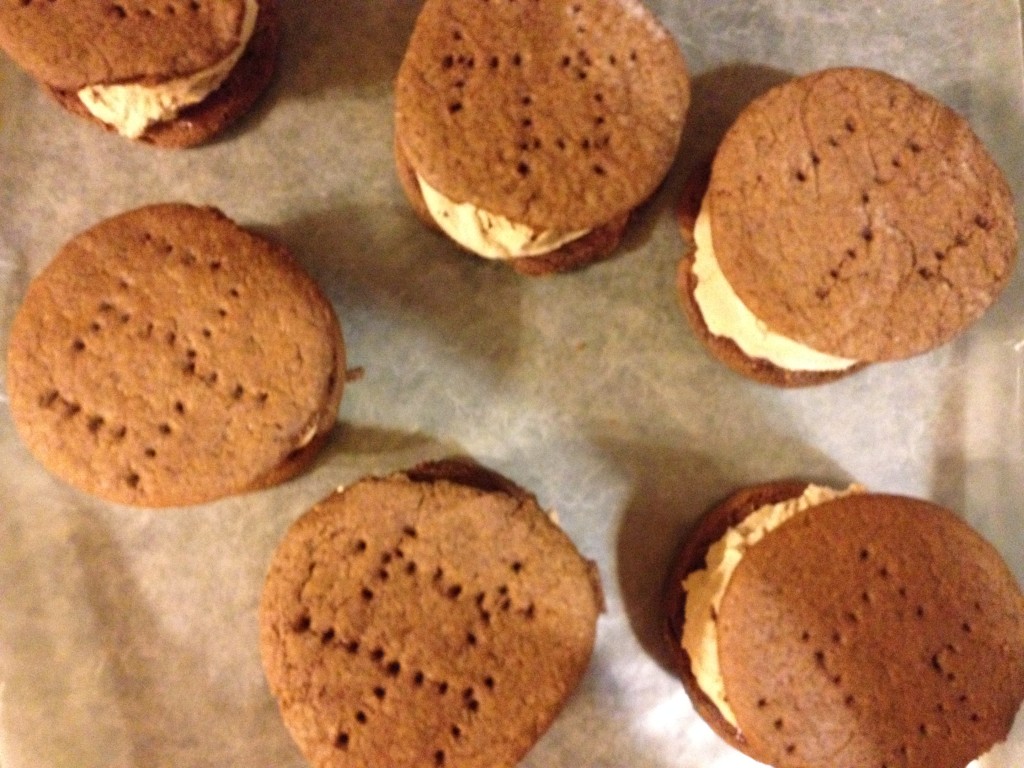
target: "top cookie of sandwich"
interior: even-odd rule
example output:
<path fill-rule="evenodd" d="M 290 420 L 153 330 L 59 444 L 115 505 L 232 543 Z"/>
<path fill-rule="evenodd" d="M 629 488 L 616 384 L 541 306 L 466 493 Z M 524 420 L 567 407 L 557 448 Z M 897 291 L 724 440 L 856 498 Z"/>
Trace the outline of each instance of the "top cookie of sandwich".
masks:
<path fill-rule="evenodd" d="M 662 180 L 675 154 L 689 100 L 689 83 L 683 59 L 672 37 L 637 0 L 551 0 L 483 3 L 476 0 L 427 0 L 417 22 L 396 83 L 396 135 L 402 151 L 424 181 L 447 197 L 536 229 L 583 230 L 600 226 L 642 203 Z"/>
<path fill-rule="evenodd" d="M 457 459 L 433 463 L 383 478 L 364 478 L 325 499 L 291 526 L 275 553 L 267 575 L 259 610 L 261 654 L 267 679 L 285 723 L 308 761 L 319 768 L 357 766 L 478 768 L 516 765 L 550 725 L 582 678 L 589 662 L 603 600 L 596 569 L 539 506 L 533 495 L 488 470 Z"/>
<path fill-rule="evenodd" d="M 246 0 L 218 0 L 214 2 L 194 0 L 119 0 L 115 3 L 90 0 L 55 3 L 43 0 L 3 0 L 0 4 L 0 44 L 15 61 L 36 78 L 57 89 L 74 90 L 93 84 L 133 81 L 159 81 L 188 75 L 216 64 L 229 55 L 240 43 Z"/>
<path fill-rule="evenodd" d="M 959 768 L 1005 739 L 1024 696 L 1024 595 L 997 551 L 951 512 L 925 501 L 879 494 L 856 494 L 820 504 L 774 530 L 746 551 L 731 577 L 718 614 L 718 653 L 726 692 L 749 753 L 756 759 L 778 767 L 845 766 L 852 768 Z"/>
<path fill-rule="evenodd" d="M 944 343 L 983 314 L 1009 279 L 1016 255 L 1017 232 L 1011 193 L 1004 177 L 964 119 L 932 97 L 893 76 L 866 69 L 835 69 L 797 78 L 770 91 L 746 108 L 724 138 L 713 164 L 708 196 L 715 254 L 724 275 L 743 303 L 770 329 L 821 352 L 865 362 L 905 358 Z"/>
<path fill-rule="evenodd" d="M 0 1 L 0 47 L 39 81 L 63 108 L 132 139 L 167 148 L 191 147 L 211 139 L 244 114 L 267 88 L 275 70 L 281 23 L 276 0 L 174 0 L 164 3 L 130 0 L 114 3 L 26 0 Z"/>
<path fill-rule="evenodd" d="M 310 462 L 333 428 L 344 384 L 344 344 L 333 308 L 311 279 L 284 248 L 239 227 L 216 209 L 179 204 L 160 204 L 132 210 L 101 222 L 70 240 L 31 283 L 12 325 L 8 350 L 8 391 L 12 418 L 27 447 L 54 475 L 89 493 L 116 502 L 149 507 L 193 504 L 263 487 L 295 475 Z"/>

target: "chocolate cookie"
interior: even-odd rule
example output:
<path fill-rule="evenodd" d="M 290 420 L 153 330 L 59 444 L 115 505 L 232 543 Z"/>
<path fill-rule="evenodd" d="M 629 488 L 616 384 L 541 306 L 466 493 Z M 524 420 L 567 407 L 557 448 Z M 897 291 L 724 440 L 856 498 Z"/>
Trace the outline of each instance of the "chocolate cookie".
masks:
<path fill-rule="evenodd" d="M 736 370 L 761 381 L 789 386 L 829 381 L 872 363 L 909 357 L 942 345 L 979 318 L 1008 282 L 1016 258 L 1017 230 L 1010 187 L 963 117 L 906 82 L 871 69 L 832 69 L 791 80 L 752 102 L 727 133 L 716 154 L 694 233 L 698 249 L 681 262 L 678 283 L 682 303 L 696 330 L 714 354 Z M 694 215 L 687 209 L 680 217 L 686 231 Z"/>
<path fill-rule="evenodd" d="M 169 148 L 183 148 L 207 141 L 245 113 L 268 86 L 275 68 L 281 23 L 276 0 L 226 0 L 214 3 L 197 0 L 153 3 L 149 0 L 124 0 L 115 4 L 84 3 L 10 2 L 0 4 L 0 45 L 11 58 L 45 86 L 63 107 L 134 139 Z"/>
<path fill-rule="evenodd" d="M 897 496 L 861 493 L 819 503 L 783 523 L 745 550 L 729 579 L 715 618 L 722 684 L 736 723 L 732 725 L 696 684 L 685 652 L 680 653 L 683 679 L 698 711 L 720 735 L 757 760 L 781 768 L 823 768 L 840 765 L 856 768 L 951 768 L 963 766 L 1005 738 L 1024 697 L 1024 594 L 996 550 L 952 513 L 928 502 Z M 680 591 L 681 573 L 702 566 L 697 555 L 721 531 L 762 505 L 775 503 L 802 492 L 801 486 L 775 485 L 751 489 L 726 501 L 701 523 L 695 545 L 687 547 L 669 592 L 669 625 L 674 647 L 678 647 L 686 596 Z"/>
<path fill-rule="evenodd" d="M 215 209 L 163 203 L 137 209 L 103 221 L 69 241 L 32 282 L 12 325 L 8 353 L 8 391 L 13 422 L 28 448 L 54 474 L 82 490 L 116 502 L 149 507 L 197 503 L 277 483 L 301 471 L 324 443 L 335 421 L 344 383 L 344 347 L 338 322 L 329 302 L 284 248 L 239 227 Z"/>
<path fill-rule="evenodd" d="M 419 16 L 396 82 L 396 159 L 405 192 L 419 215 L 477 254 L 518 263 L 522 272 L 536 274 L 573 269 L 612 253 L 629 214 L 658 187 L 675 155 L 689 102 L 689 80 L 685 63 L 673 38 L 639 2 L 545 0 L 533 3 L 483 4 L 469 0 L 427 0 Z"/>
<path fill-rule="evenodd" d="M 306 758 L 315 766 L 514 766 L 548 727 L 587 668 L 602 600 L 596 571 L 525 490 L 475 465 L 457 461 L 427 465 L 385 478 L 365 478 L 325 499 L 291 526 L 272 559 L 260 606 L 261 651 L 267 678 L 287 726 Z"/>

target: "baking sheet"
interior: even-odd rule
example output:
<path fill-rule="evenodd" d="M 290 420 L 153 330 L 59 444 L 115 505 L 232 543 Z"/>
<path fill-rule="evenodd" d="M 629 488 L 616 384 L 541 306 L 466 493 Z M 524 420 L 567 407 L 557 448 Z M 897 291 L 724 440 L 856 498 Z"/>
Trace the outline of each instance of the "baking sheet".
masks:
<path fill-rule="evenodd" d="M 4 58 L 0 61 L 0 339 L 5 346 L 11 319 L 29 281 L 65 239 L 106 216 L 149 202 L 175 200 L 218 205 L 237 221 L 285 241 L 325 289 L 341 316 L 351 363 L 366 374 L 346 390 L 334 439 L 309 473 L 278 488 L 195 508 L 154 512 L 115 507 L 81 495 L 48 476 L 17 441 L 4 399 L 0 412 L 0 767 L 304 765 L 276 713 L 259 665 L 255 611 L 269 555 L 290 521 L 339 484 L 453 453 L 468 453 L 534 491 L 601 571 L 608 599 L 589 673 L 561 716 L 523 763 L 535 767 L 736 768 L 756 765 L 726 747 L 697 719 L 660 646 L 659 588 L 674 548 L 701 511 L 739 485 L 790 476 L 837 482 L 856 479 L 873 489 L 924 496 L 956 509 L 997 547 L 1024 582 L 1022 399 L 1024 388 L 1024 278 L 1019 271 L 997 306 L 973 329 L 942 350 L 901 363 L 874 366 L 835 385 L 783 392 L 740 379 L 709 358 L 688 329 L 672 293 L 675 266 L 684 246 L 671 216 L 683 180 L 745 102 L 786 75 L 838 64 L 875 66 L 907 78 L 966 114 L 1024 200 L 1024 103 L 1018 0 L 825 3 L 801 0 L 650 2 L 677 37 L 694 75 L 694 101 L 680 156 L 660 193 L 638 213 L 619 257 L 575 274 L 533 280 L 461 253 L 420 226 L 403 200 L 391 163 L 392 82 L 419 4 L 394 0 L 282 1 L 286 28 L 279 75 L 269 94 L 242 125 L 211 146 L 174 154 L 131 144 L 65 115 Z M 1024 715 L 1008 740 L 983 761 L 985 768 L 1024 766 Z"/>

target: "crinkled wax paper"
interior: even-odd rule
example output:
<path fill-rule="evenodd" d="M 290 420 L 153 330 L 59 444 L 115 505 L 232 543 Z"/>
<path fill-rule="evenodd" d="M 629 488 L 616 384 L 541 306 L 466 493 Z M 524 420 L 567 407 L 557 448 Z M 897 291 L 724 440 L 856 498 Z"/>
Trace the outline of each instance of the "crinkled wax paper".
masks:
<path fill-rule="evenodd" d="M 468 453 L 534 491 L 586 554 L 598 561 L 609 601 L 588 675 L 557 721 L 523 763 L 540 768 L 738 768 L 754 764 L 722 744 L 694 713 L 660 645 L 659 592 L 672 552 L 698 515 L 738 485 L 795 476 L 923 496 L 953 508 L 997 546 L 1024 581 L 1022 401 L 1024 342 L 1024 277 L 1018 273 L 994 310 L 951 345 L 905 362 L 877 365 L 831 386 L 779 391 L 737 377 L 706 355 L 677 308 L 672 281 L 684 244 L 672 216 L 684 178 L 747 101 L 788 75 L 840 64 L 872 65 L 908 79 L 965 113 L 1024 200 L 1024 108 L 1019 4 L 1014 0 L 920 0 L 834 3 L 805 0 L 652 1 L 652 8 L 676 35 L 693 71 L 694 98 L 682 148 L 663 189 L 637 214 L 619 256 L 578 273 L 534 280 L 467 255 L 420 225 L 401 196 L 391 158 L 392 85 L 419 3 L 392 0 L 282 0 L 285 29 L 279 75 L 267 96 L 237 128 L 210 146 L 183 152 L 160 151 L 123 141 L 63 112 L 6 58 L 0 59 L 0 338 L 3 344 L 28 281 L 69 237 L 106 216 L 149 202 L 175 200 L 217 205 L 239 222 L 285 241 L 324 288 L 341 316 L 352 364 L 366 373 L 346 390 L 336 435 L 309 473 L 280 487 L 195 508 L 149 511 L 111 506 L 69 489 L 40 468 L 16 439 L 5 400 L 0 404 L 0 763 L 5 768 L 303 765 L 264 683 L 258 656 L 256 606 L 269 556 L 289 522 L 338 485 L 453 453 Z M 1024 715 L 1008 741 L 984 760 L 986 768 L 1024 766 Z"/>

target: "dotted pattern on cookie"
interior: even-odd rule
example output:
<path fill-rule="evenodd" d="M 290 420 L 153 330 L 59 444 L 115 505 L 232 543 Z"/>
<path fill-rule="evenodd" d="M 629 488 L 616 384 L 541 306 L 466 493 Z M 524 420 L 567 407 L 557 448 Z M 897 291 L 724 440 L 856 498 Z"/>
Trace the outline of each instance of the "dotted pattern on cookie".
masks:
<path fill-rule="evenodd" d="M 735 572 L 718 616 L 720 661 L 727 694 L 753 757 L 781 768 L 810 765 L 846 765 L 861 768 L 952 768 L 965 765 L 1006 736 L 1024 694 L 1024 597 L 997 552 L 951 513 L 922 501 L 867 494 L 824 504 L 782 526 L 749 550 Z"/>
<path fill-rule="evenodd" d="M 513 766 L 549 724 L 587 666 L 600 602 L 590 567 L 529 497 L 517 498 L 500 491 L 482 491 L 444 481 L 414 482 L 402 476 L 381 480 L 365 480 L 322 502 L 291 528 L 274 557 L 261 602 L 261 644 L 267 676 L 286 723 L 306 757 L 316 766 L 392 765 L 397 766 Z"/>
<path fill-rule="evenodd" d="M 721 738 L 737 749 L 750 754 L 745 738 L 722 715 L 716 706 L 700 687 L 693 673 L 691 660 L 681 643 L 688 594 L 682 588 L 682 583 L 691 572 L 706 567 L 706 555 L 710 546 L 724 535 L 729 527 L 735 526 L 760 507 L 800 496 L 808 485 L 804 481 L 778 481 L 745 488 L 729 496 L 701 518 L 683 543 L 665 585 L 665 639 L 677 673 L 696 711 Z"/>
<path fill-rule="evenodd" d="M 720 266 L 741 300 L 773 330 L 826 353 L 868 362 L 908 357 L 946 342 L 981 315 L 1009 280 L 1016 254 L 1017 232 L 1011 192 L 1002 175 L 965 120 L 939 102 L 899 79 L 872 70 L 837 69 L 797 78 L 766 93 L 743 112 L 721 143 L 713 165 L 709 190 L 713 241 Z"/>
<path fill-rule="evenodd" d="M 158 506 L 194 503 L 261 486 L 264 477 L 275 473 L 317 432 L 326 432 L 333 423 L 343 386 L 344 349 L 332 308 L 284 250 L 237 227 L 216 210 L 160 204 L 110 218 L 70 241 L 31 285 L 13 325 L 8 357 L 11 410 L 18 430 L 30 450 L 57 476 L 90 493 L 122 503 Z"/>
<path fill-rule="evenodd" d="M 148 79 L 163 80 L 191 74 L 223 60 L 238 44 L 244 9 L 243 0 L 97 0 L 91 2 L 70 2 L 51 0 L 1 0 L 0 5 L 0 46 L 14 61 L 42 82 L 57 89 L 74 91 L 87 85 Z"/>
<path fill-rule="evenodd" d="M 511 258 L 505 260 L 510 267 L 521 274 L 532 276 L 542 276 L 574 270 L 611 256 L 621 240 L 630 217 L 630 213 L 624 213 L 581 237 L 571 241 L 548 253 L 540 256 Z M 396 134 L 394 148 L 396 166 L 400 183 L 414 211 L 424 224 L 433 229 L 438 229 L 427 208 L 416 180 L 416 175 Z"/>
<path fill-rule="evenodd" d="M 187 148 L 204 143 L 223 131 L 243 115 L 257 100 L 269 85 L 275 70 L 281 31 L 281 22 L 278 0 L 261 0 L 255 30 L 245 51 L 227 78 L 216 91 L 201 102 L 183 109 L 175 119 L 153 124 L 138 140 L 162 148 Z M 63 90 L 50 86 L 49 93 L 67 110 L 99 125 L 110 131 L 115 130 L 93 116 L 79 99 L 75 90 Z"/>
<path fill-rule="evenodd" d="M 778 387 L 801 387 L 831 382 L 862 369 L 867 364 L 857 364 L 845 370 L 829 372 L 791 370 L 782 368 L 763 358 L 749 357 L 732 339 L 716 335 L 710 332 L 694 294 L 697 287 L 697 280 L 693 270 L 695 265 L 694 228 L 703 198 L 707 191 L 710 172 L 710 160 L 694 170 L 686 180 L 676 214 L 681 234 L 689 245 L 680 260 L 676 273 L 676 288 L 679 304 L 697 337 L 718 360 L 737 373 Z"/>
<path fill-rule="evenodd" d="M 632 209 L 653 192 L 674 157 L 689 101 L 689 85 L 685 65 L 673 40 L 641 6 L 601 0 L 518 3 L 507 0 L 429 0 L 421 13 L 396 82 L 396 131 L 413 167 L 433 186 L 455 201 L 468 202 L 528 226 L 569 230 L 595 227 Z"/>

